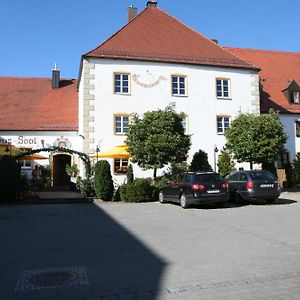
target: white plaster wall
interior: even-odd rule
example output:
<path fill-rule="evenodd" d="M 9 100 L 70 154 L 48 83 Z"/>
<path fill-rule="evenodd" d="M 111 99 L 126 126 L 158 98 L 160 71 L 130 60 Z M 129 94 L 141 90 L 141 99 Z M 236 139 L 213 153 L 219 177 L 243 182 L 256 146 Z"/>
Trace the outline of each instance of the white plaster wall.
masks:
<path fill-rule="evenodd" d="M 89 63 L 96 64 L 93 73 L 95 77 L 91 82 L 94 87 L 93 94 L 95 98 L 95 118 L 94 127 L 95 146 L 99 143 L 102 151 L 123 143 L 126 137 L 114 134 L 114 114 L 131 113 L 142 114 L 147 111 L 165 108 L 169 103 L 175 102 L 177 112 L 184 112 L 188 117 L 188 134 L 192 134 L 192 145 L 189 154 L 190 161 L 195 152 L 201 149 L 207 152 L 210 164 L 214 166 L 214 150 L 215 144 L 220 149 L 224 146 L 225 140 L 224 136 L 217 134 L 216 115 L 229 115 L 234 118 L 239 112 L 254 112 L 253 102 L 257 101 L 253 95 L 253 76 L 257 76 L 255 72 L 247 70 L 190 65 L 146 62 L 99 59 L 89 59 Z M 113 77 L 114 72 L 131 73 L 131 86 L 130 95 L 115 95 Z M 187 97 L 171 97 L 171 74 L 178 74 L 187 76 Z M 216 99 L 216 77 L 230 78 L 231 82 L 231 100 Z M 157 85 L 151 88 L 141 87 L 132 80 L 132 74 L 139 74 L 139 81 L 147 84 L 155 82 L 161 75 L 168 80 L 163 80 Z M 135 165 L 134 169 L 136 177 L 152 177 L 152 170 L 142 173 Z"/>
<path fill-rule="evenodd" d="M 295 122 L 296 121 L 300 121 L 300 114 L 296 114 L 290 115 L 281 114 L 280 116 L 280 120 L 284 127 L 284 129 L 287 135 L 288 135 L 288 139 L 285 147 L 288 151 L 290 155 L 290 159 L 292 163 L 295 158 L 297 153 L 300 152 L 300 137 L 296 137 Z"/>

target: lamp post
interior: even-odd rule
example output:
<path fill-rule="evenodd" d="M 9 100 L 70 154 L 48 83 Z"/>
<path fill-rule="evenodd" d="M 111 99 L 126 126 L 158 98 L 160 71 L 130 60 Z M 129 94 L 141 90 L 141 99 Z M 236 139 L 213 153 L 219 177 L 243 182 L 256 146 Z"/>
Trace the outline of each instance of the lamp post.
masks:
<path fill-rule="evenodd" d="M 216 156 L 218 151 L 219 151 L 216 145 L 214 147 L 214 170 L 216 173 L 216 163 L 217 165 Z"/>
<path fill-rule="evenodd" d="M 98 163 L 98 154 L 100 151 L 100 149 L 98 145 L 96 147 L 96 151 L 95 149 L 96 153 L 96 160 Z"/>

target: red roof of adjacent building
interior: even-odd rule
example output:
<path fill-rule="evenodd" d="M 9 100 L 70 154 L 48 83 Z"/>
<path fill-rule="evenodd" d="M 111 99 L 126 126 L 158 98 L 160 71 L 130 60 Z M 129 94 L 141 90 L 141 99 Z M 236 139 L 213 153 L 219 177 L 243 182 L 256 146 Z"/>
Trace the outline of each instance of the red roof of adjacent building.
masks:
<path fill-rule="evenodd" d="M 167 62 L 204 65 L 209 65 L 227 67 L 253 69 L 257 70 L 258 68 L 240 59 L 224 49 L 211 40 L 187 26 L 159 8 L 150 6 L 145 9 L 122 28 L 98 47 L 84 55 L 86 57 L 91 57 L 119 59 Z"/>
<path fill-rule="evenodd" d="M 78 129 L 78 105 L 77 84 L 76 80 L 70 80 L 64 79 L 60 80 L 60 87 L 57 89 L 51 89 L 52 78 L 32 78 L 10 77 L 0 77 L 0 100 L 1 108 L 0 131 L 11 130 L 26 130 L 49 131 L 73 131 Z"/>
<path fill-rule="evenodd" d="M 260 67 L 261 71 L 259 72 L 261 84 L 263 88 L 261 95 L 261 112 L 267 112 L 271 107 L 283 113 L 300 113 L 300 104 L 291 104 L 286 97 L 283 92 L 293 80 L 300 86 L 300 53 L 264 50 L 233 48 L 226 48 L 228 50 L 242 59 Z"/>

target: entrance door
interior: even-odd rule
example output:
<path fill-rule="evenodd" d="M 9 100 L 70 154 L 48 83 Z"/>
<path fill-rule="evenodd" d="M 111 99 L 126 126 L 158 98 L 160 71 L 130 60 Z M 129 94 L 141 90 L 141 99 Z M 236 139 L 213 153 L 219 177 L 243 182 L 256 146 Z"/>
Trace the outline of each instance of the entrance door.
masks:
<path fill-rule="evenodd" d="M 66 166 L 67 164 L 71 165 L 71 156 L 66 154 L 58 154 L 53 156 L 53 186 L 69 186 L 70 184 L 70 177 L 67 175 L 66 170 Z"/>

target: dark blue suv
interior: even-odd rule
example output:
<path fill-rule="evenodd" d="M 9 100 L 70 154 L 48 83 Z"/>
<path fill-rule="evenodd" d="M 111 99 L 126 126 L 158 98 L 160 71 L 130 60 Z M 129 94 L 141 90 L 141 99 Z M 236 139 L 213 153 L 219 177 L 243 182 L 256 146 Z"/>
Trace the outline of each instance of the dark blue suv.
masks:
<path fill-rule="evenodd" d="M 197 205 L 201 204 L 214 203 L 223 204 L 229 200 L 228 186 L 223 177 L 217 173 L 211 172 L 188 172 L 180 174 L 174 181 L 169 182 L 163 187 L 162 187 L 159 193 L 159 199 L 160 203 L 169 202 L 175 202 L 180 203 L 183 208 L 186 208 L 191 205 Z"/>
<path fill-rule="evenodd" d="M 255 199 L 259 199 L 267 201 L 268 203 L 272 203 L 280 196 L 281 190 L 276 177 L 268 171 L 262 170 L 242 170 L 238 171 L 235 171 L 226 176 L 227 181 L 231 199 L 237 202 L 244 201 L 250 201 Z"/>

